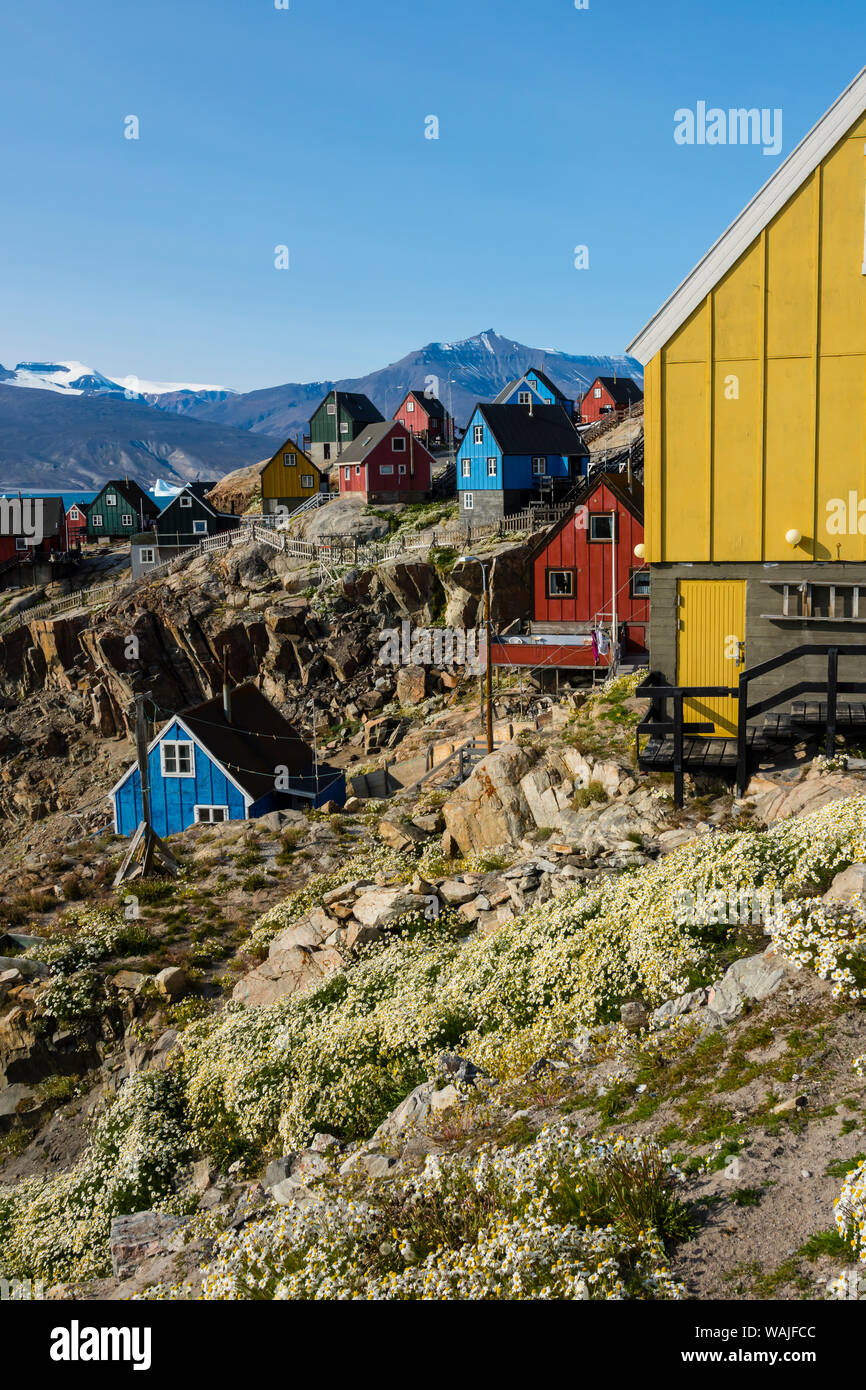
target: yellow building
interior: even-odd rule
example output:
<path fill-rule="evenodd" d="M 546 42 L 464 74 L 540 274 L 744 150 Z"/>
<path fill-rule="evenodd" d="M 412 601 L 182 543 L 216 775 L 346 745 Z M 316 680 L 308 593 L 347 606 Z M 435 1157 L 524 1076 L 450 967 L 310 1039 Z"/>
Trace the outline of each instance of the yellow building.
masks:
<path fill-rule="evenodd" d="M 274 513 L 279 505 L 293 510 L 306 500 L 320 492 L 328 492 L 327 478 L 297 444 L 289 438 L 268 462 L 262 472 L 262 509 L 265 514 Z"/>
<path fill-rule="evenodd" d="M 864 69 L 652 318 L 628 349 L 645 364 L 646 558 L 651 564 L 650 666 L 673 684 L 737 687 L 739 674 L 778 656 L 790 657 L 780 667 L 756 676 L 748 688 L 749 723 L 803 731 L 820 723 L 820 712 L 794 696 L 756 713 L 750 708 L 799 684 L 827 685 L 828 653 L 791 655 L 804 645 L 863 647 L 866 637 L 866 76 Z M 724 734 L 737 733 L 743 699 L 692 700 L 688 717 Z M 842 654 L 839 681 L 864 680 L 864 653 Z M 827 691 L 799 691 L 825 701 Z M 863 693 L 840 690 L 840 702 L 850 698 Z"/>

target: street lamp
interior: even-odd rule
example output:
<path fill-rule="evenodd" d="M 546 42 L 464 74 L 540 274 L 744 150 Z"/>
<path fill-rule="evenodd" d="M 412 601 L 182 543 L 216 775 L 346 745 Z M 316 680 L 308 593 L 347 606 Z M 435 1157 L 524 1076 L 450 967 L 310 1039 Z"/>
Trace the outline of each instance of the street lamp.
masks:
<path fill-rule="evenodd" d="M 459 557 L 459 563 L 475 562 L 480 566 L 482 575 L 485 626 L 486 630 L 486 724 L 487 750 L 489 754 L 493 752 L 492 672 L 490 600 L 486 566 L 489 562 L 485 562 L 475 555 L 463 555 Z"/>

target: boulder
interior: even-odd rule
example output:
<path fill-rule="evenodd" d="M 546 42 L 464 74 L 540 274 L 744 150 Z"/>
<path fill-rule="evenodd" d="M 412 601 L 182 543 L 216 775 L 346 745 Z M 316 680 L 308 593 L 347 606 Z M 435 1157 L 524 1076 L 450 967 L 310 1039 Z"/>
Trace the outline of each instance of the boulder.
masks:
<path fill-rule="evenodd" d="M 402 667 L 398 670 L 396 685 L 396 697 L 399 704 L 405 707 L 413 707 L 421 703 L 426 695 L 427 672 L 424 666 L 413 665 Z"/>
<path fill-rule="evenodd" d="M 866 864 L 860 863 L 855 863 L 836 875 L 824 896 L 824 900 L 846 900 L 858 895 L 866 897 Z"/>
<path fill-rule="evenodd" d="M 178 967 L 167 967 L 156 974 L 155 979 L 157 987 L 171 1002 L 181 999 L 187 991 L 187 979 L 185 971 Z"/>
<path fill-rule="evenodd" d="M 314 987 L 343 965 L 342 955 L 334 948 L 311 949 L 307 947 L 280 945 L 281 936 L 271 943 L 268 959 L 238 982 L 233 992 L 233 999 L 250 1007 L 268 1006 L 279 999 Z"/>
<path fill-rule="evenodd" d="M 110 1248 L 113 1272 L 116 1278 L 126 1278 L 132 1275 L 143 1262 L 153 1257 L 179 1251 L 184 1243 L 184 1230 L 190 1219 L 153 1211 L 148 1211 L 116 1217 L 111 1221 L 110 1236 Z"/>
<path fill-rule="evenodd" d="M 519 844 L 529 827 L 535 824 L 520 784 L 532 766 L 532 760 L 527 752 L 518 745 L 510 743 L 486 756 L 442 808 L 447 832 L 463 854 Z"/>
<path fill-rule="evenodd" d="M 406 913 L 423 910 L 426 905 L 425 896 L 408 892 L 402 886 L 393 888 L 375 888 L 362 893 L 356 900 L 353 910 L 356 920 L 365 927 L 386 928 Z"/>
<path fill-rule="evenodd" d="M 410 850 L 426 838 L 424 832 L 412 824 L 386 818 L 380 821 L 378 827 L 378 835 L 385 843 L 398 852 L 405 852 Z"/>

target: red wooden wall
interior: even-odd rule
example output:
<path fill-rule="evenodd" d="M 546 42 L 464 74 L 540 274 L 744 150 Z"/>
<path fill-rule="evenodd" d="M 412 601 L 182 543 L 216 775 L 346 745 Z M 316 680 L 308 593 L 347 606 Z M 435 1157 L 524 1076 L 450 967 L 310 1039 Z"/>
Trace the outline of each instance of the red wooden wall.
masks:
<path fill-rule="evenodd" d="M 612 571 L 610 542 L 590 542 L 589 519 L 593 513 L 615 513 L 617 520 L 616 559 L 617 621 L 645 625 L 649 617 L 649 600 L 644 598 L 632 599 L 630 577 L 632 570 L 646 567 L 634 554 L 634 547 L 644 541 L 644 527 L 606 485 L 602 484 L 592 494 L 583 508 L 559 530 L 535 560 L 533 580 L 533 619 L 538 622 L 564 622 L 589 623 L 602 618 L 609 623 L 611 615 Z M 548 569 L 570 569 L 575 571 L 574 599 L 548 598 L 547 573 Z"/>

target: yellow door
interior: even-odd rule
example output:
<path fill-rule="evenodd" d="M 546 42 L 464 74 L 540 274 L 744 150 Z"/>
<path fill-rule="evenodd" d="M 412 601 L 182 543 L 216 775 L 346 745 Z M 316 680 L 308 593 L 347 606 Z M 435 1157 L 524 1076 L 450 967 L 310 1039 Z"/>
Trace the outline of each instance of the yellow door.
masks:
<path fill-rule="evenodd" d="M 745 664 L 745 580 L 679 580 L 678 586 L 677 683 L 683 686 L 719 685 L 735 688 Z M 736 735 L 738 704 L 737 698 L 708 698 L 687 699 L 684 704 L 686 721 L 713 722 L 717 736 Z"/>

